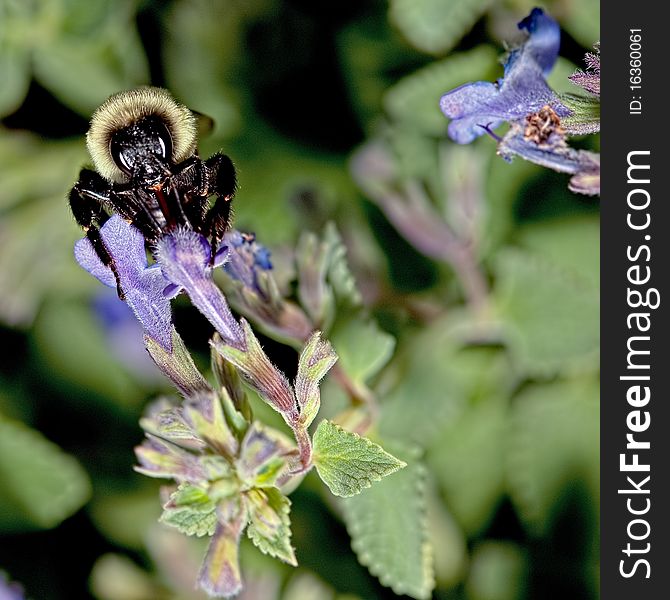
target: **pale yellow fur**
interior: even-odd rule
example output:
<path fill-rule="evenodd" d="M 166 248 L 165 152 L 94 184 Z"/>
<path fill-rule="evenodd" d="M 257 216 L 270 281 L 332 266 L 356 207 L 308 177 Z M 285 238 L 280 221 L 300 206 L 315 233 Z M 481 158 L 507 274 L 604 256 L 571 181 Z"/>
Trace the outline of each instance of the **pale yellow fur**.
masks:
<path fill-rule="evenodd" d="M 173 149 L 172 161 L 177 164 L 196 152 L 197 138 L 196 118 L 188 108 L 174 100 L 166 89 L 151 87 L 141 87 L 112 95 L 94 112 L 86 139 L 87 147 L 97 171 L 105 178 L 114 182 L 122 182 L 128 179 L 113 161 L 110 151 L 110 140 L 113 133 L 146 116 L 156 115 L 163 119 L 172 137 Z"/>

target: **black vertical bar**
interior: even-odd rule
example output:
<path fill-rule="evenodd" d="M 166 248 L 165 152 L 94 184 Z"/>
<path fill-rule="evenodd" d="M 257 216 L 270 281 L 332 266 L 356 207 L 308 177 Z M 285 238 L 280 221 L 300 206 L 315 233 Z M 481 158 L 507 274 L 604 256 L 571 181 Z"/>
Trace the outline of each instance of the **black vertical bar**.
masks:
<path fill-rule="evenodd" d="M 603 600 L 670 598 L 670 389 L 670 346 L 668 318 L 670 303 L 670 196 L 667 190 L 670 177 L 666 120 L 670 48 L 670 32 L 660 12 L 662 5 L 646 0 L 626 3 L 608 2 L 602 5 L 601 136 L 602 149 L 601 306 L 602 372 L 601 395 L 601 576 Z"/>

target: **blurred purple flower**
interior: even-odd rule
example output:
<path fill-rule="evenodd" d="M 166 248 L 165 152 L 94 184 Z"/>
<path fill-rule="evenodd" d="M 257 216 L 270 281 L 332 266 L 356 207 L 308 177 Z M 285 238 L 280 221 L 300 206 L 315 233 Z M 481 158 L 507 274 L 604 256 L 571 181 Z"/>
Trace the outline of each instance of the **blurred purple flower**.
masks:
<path fill-rule="evenodd" d="M 440 101 L 440 106 L 444 114 L 452 120 L 448 128 L 449 136 L 458 143 L 466 144 L 503 123 L 518 121 L 548 105 L 561 117 L 569 116 L 570 110 L 561 103 L 544 78 L 552 69 L 557 59 L 560 43 L 560 29 L 557 22 L 538 8 L 534 8 L 529 15 L 518 24 L 519 29 L 525 30 L 530 34 L 524 44 L 510 53 L 504 66 L 504 77 L 494 83 L 480 81 L 463 85 L 445 94 Z"/>
<path fill-rule="evenodd" d="M 236 230 L 232 230 L 224 236 L 224 243 L 229 247 L 228 258 L 223 267 L 227 274 L 234 279 L 241 282 L 247 287 L 256 291 L 260 291 L 259 280 L 259 273 L 272 269 L 269 250 L 257 242 L 254 235 L 242 233 Z"/>
<path fill-rule="evenodd" d="M 94 313 L 104 332 L 111 350 L 115 356 L 126 368 L 144 381 L 151 383 L 155 381 L 160 381 L 161 374 L 147 352 L 144 344 L 142 327 L 127 304 L 122 301 L 115 293 L 108 289 L 101 289 L 92 302 Z"/>
<path fill-rule="evenodd" d="M 164 278 L 160 268 L 156 265 L 148 266 L 144 239 L 141 232 L 117 215 L 113 215 L 101 228 L 100 235 L 109 253 L 115 262 L 126 304 L 131 308 L 147 335 L 169 352 L 172 348 L 172 327 L 170 302 L 164 291 L 170 282 Z M 86 270 L 112 289 L 118 286 L 111 268 L 103 264 L 88 238 L 83 238 L 76 243 L 74 251 L 77 262 Z"/>
<path fill-rule="evenodd" d="M 25 599 L 23 587 L 18 583 L 14 582 L 10 582 L 6 575 L 3 571 L 0 571 L 0 600 L 23 600 Z"/>

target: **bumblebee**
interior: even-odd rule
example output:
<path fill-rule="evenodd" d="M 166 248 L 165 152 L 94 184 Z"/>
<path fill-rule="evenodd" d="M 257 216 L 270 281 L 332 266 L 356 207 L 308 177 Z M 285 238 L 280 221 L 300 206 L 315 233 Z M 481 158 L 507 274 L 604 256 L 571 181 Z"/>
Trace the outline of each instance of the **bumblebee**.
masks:
<path fill-rule="evenodd" d="M 95 170 L 83 169 L 69 195 L 70 208 L 78 224 L 82 227 L 101 261 L 112 270 L 116 278 L 118 295 L 123 298 L 115 261 L 101 239 L 99 228 L 115 212 L 142 232 L 151 253 L 161 237 L 180 227 L 190 228 L 207 238 L 211 247 L 210 265 L 212 264 L 220 242 L 230 225 L 232 200 L 237 186 L 235 167 L 228 156 L 218 153 L 206 160 L 199 158 L 197 148 L 197 118 L 193 112 L 178 102 L 163 88 L 143 87 L 111 95 L 94 113 L 85 139 Z"/>

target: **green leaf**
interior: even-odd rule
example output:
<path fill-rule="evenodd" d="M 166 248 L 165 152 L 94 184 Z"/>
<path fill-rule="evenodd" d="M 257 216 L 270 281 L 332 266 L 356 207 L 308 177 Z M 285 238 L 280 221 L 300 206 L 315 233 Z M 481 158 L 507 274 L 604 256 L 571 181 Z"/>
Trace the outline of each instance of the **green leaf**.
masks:
<path fill-rule="evenodd" d="M 66 105 L 88 117 L 99 104 L 113 93 L 149 82 L 149 68 L 135 24 L 135 2 L 118 2 L 114 3 L 94 2 L 80 3 L 75 0 L 66 0 L 60 10 L 51 15 L 45 14 L 48 27 L 56 26 L 50 35 L 38 36 L 32 54 L 32 62 L 35 78 Z"/>
<path fill-rule="evenodd" d="M 0 88 L 0 116 L 4 116 L 12 113 L 20 106 L 28 90 L 30 79 L 30 54 L 24 50 L 5 44 L 0 32 L 0 81 L 4 82 Z M 8 23 L 4 22 L 3 28 L 7 27 Z"/>
<path fill-rule="evenodd" d="M 390 0 L 390 19 L 416 48 L 431 54 L 441 54 L 451 49 L 471 28 L 490 5 L 491 0 Z"/>
<path fill-rule="evenodd" d="M 347 250 L 337 229 L 334 223 L 330 222 L 325 226 L 323 238 L 328 247 L 329 259 L 329 264 L 327 276 L 328 281 L 332 287 L 338 305 L 354 308 L 360 307 L 362 303 L 362 299 L 357 287 L 355 279 L 349 267 L 347 260 Z"/>
<path fill-rule="evenodd" d="M 200 537 L 213 535 L 215 531 L 217 522 L 216 505 L 202 489 L 188 484 L 182 484 L 170 497 L 164 508 L 160 521 L 177 529 L 187 535 Z"/>
<path fill-rule="evenodd" d="M 308 571 L 298 571 L 287 583 L 280 600 L 346 600 L 357 600 L 357 597 L 343 596 L 335 596 L 335 591 L 313 573 Z"/>
<path fill-rule="evenodd" d="M 495 70 L 499 65 L 496 60 L 496 53 L 489 46 L 479 46 L 471 51 L 451 55 L 447 58 L 430 64 L 402 79 L 388 90 L 384 97 L 384 107 L 392 118 L 402 122 L 426 135 L 435 136 L 446 136 L 449 121 L 440 110 L 439 104 L 441 96 L 453 89 L 469 81 L 487 80 L 495 76 Z"/>
<path fill-rule="evenodd" d="M 493 296 L 502 324 L 504 336 L 519 368 L 532 375 L 550 375 L 559 371 L 574 370 L 596 370 L 599 346 L 598 232 L 596 220 L 583 221 L 572 219 L 545 224 L 538 229 L 530 228 L 522 234 L 522 241 L 531 248 L 525 251 L 511 248 L 498 252 L 494 266 L 497 278 Z"/>
<path fill-rule="evenodd" d="M 141 598 L 160 598 L 163 593 L 158 581 L 152 579 L 151 575 L 132 560 L 127 555 L 107 553 L 97 558 L 90 573 L 89 584 L 95 598 L 102 600 L 131 600 Z"/>
<path fill-rule="evenodd" d="M 435 486 L 430 483 L 426 488 L 427 535 L 432 548 L 436 585 L 442 589 L 450 589 L 456 586 L 462 579 L 467 569 L 469 560 L 467 539 L 461 528 L 447 509 Z"/>
<path fill-rule="evenodd" d="M 154 527 L 162 512 L 162 508 L 156 500 L 156 486 L 145 481 L 145 485 L 129 487 L 115 486 L 101 487 L 87 507 L 87 514 L 91 519 L 96 529 L 109 541 L 118 546 L 142 552 L 147 548 L 147 530 Z"/>
<path fill-rule="evenodd" d="M 561 20 L 561 25 L 579 42 L 586 48 L 591 48 L 591 46 L 600 40 L 600 4 L 599 0 L 581 0 L 578 2 L 571 2 L 566 5 L 566 14 Z"/>
<path fill-rule="evenodd" d="M 507 423 L 507 404 L 494 396 L 465 410 L 460 418 L 447 427 L 428 450 L 427 461 L 439 484 L 446 504 L 468 535 L 478 534 L 487 525 L 494 514 L 496 506 L 501 500 L 505 488 L 504 467 L 505 436 Z"/>
<path fill-rule="evenodd" d="M 108 341 L 100 325 L 95 319 L 90 307 L 80 303 L 59 300 L 46 303 L 40 312 L 34 328 L 37 347 L 49 373 L 59 372 L 59 385 L 66 383 L 75 386 L 87 399 L 112 401 L 120 407 L 135 406 L 143 400 L 146 393 L 111 352 Z M 83 278 L 89 276 L 82 271 Z"/>
<path fill-rule="evenodd" d="M 240 81 L 235 70 L 240 68 L 247 13 L 254 13 L 254 1 L 239 4 L 229 3 L 224 6 L 204 0 L 195 0 L 191 2 L 174 4 L 167 13 L 162 33 L 164 58 L 163 63 L 168 86 L 187 105 L 213 119 L 217 134 L 228 137 L 238 132 L 243 123 L 239 105 L 242 99 L 238 90 L 230 84 Z"/>
<path fill-rule="evenodd" d="M 332 333 L 331 338 L 340 360 L 339 365 L 353 382 L 360 384 L 364 384 L 384 367 L 392 356 L 395 346 L 395 338 L 389 334 L 381 330 L 374 321 L 362 318 L 355 318 L 347 321 L 341 326 L 336 326 Z"/>
<path fill-rule="evenodd" d="M 600 220 L 598 216 L 589 215 L 587 216 L 573 216 L 553 219 L 532 224 L 518 229 L 517 234 L 519 243 L 533 253 L 542 256 L 563 271 L 572 274 L 587 285 L 594 286 L 599 286 L 600 274 Z"/>
<path fill-rule="evenodd" d="M 12 421 L 0 416 L 0 529 L 7 531 L 19 531 L 25 528 L 52 528 L 75 512 L 89 499 L 91 488 L 87 474 L 76 460 L 46 439 L 38 432 L 18 422 Z"/>
<path fill-rule="evenodd" d="M 298 297 L 302 306 L 309 315 L 314 327 L 327 331 L 332 324 L 335 314 L 335 305 L 345 306 L 349 309 L 358 308 L 361 303 L 361 297 L 357 289 L 354 278 L 347 264 L 346 249 L 334 224 L 328 222 L 321 239 L 312 233 L 305 233 L 301 236 L 296 249 L 295 257 L 298 276 Z"/>
<path fill-rule="evenodd" d="M 406 466 L 406 463 L 396 458 L 368 439 L 346 431 L 330 421 L 323 420 L 319 425 L 313 437 L 314 451 L 313 458 L 318 474 L 334 495 L 344 497 L 354 496 L 374 483 Z"/>
<path fill-rule="evenodd" d="M 395 369 L 386 370 L 397 379 L 387 384 L 390 388 L 381 407 L 379 430 L 384 437 L 404 440 L 427 448 L 442 431 L 460 415 L 470 395 L 483 395 L 483 390 L 503 384 L 508 367 L 498 356 L 464 351 L 454 326 L 463 319 L 455 317 L 433 322 L 431 327 L 414 336 L 410 343 L 404 345 L 402 353 L 394 360 Z"/>
<path fill-rule="evenodd" d="M 384 585 L 391 588 L 398 595 L 406 595 L 419 599 L 428 599 L 434 586 L 432 549 L 428 537 L 426 520 L 425 469 L 413 452 L 402 446 L 390 446 L 407 460 L 409 465 L 399 473 L 382 481 L 364 493 L 343 501 L 344 517 L 352 542 L 352 546 L 360 561 Z"/>
<path fill-rule="evenodd" d="M 469 575 L 465 585 L 468 597 L 474 600 L 521 600 L 527 597 L 526 583 L 528 575 L 528 560 L 522 548 L 513 543 L 505 541 L 484 541 L 476 546 L 473 552 Z"/>
<path fill-rule="evenodd" d="M 542 535 L 551 521 L 553 515 L 560 507 L 561 496 L 580 483 L 588 493 L 592 509 L 597 515 L 600 495 L 599 489 L 599 388 L 597 380 L 588 378 L 527 387 L 515 400 L 511 412 L 506 467 L 506 476 L 512 499 L 523 520 L 534 534 Z"/>
<path fill-rule="evenodd" d="M 267 488 L 262 490 L 253 489 L 245 494 L 250 522 L 247 531 L 248 536 L 252 541 L 263 553 L 280 559 L 293 566 L 297 566 L 297 561 L 290 541 L 291 535 L 289 514 L 291 501 L 275 488 Z"/>
<path fill-rule="evenodd" d="M 79 233 L 62 197 L 67 184 L 53 196 L 23 203 L 2 215 L 3 226 L 0 232 L 0 289 L 4 290 L 0 297 L 0 320 L 14 326 L 25 326 L 32 323 L 45 296 L 50 293 L 80 290 L 88 283 L 87 276 L 78 266 L 72 257 L 72 248 Z M 33 184 L 27 179 L 16 184 L 33 190 Z M 27 171 L 25 177 L 40 177 L 39 173 Z M 49 253 L 48 261 L 44 256 L 45 247 Z M 4 196 L 4 188 L 0 198 Z"/>

